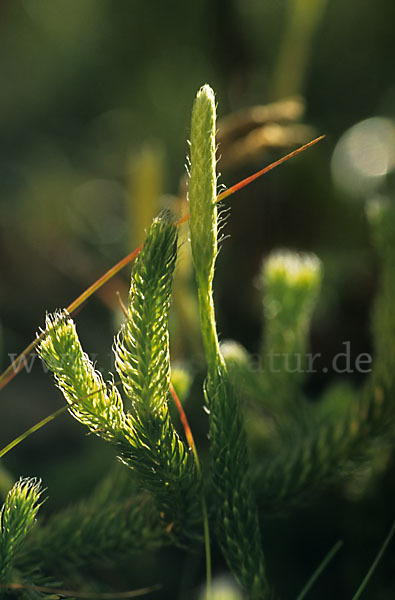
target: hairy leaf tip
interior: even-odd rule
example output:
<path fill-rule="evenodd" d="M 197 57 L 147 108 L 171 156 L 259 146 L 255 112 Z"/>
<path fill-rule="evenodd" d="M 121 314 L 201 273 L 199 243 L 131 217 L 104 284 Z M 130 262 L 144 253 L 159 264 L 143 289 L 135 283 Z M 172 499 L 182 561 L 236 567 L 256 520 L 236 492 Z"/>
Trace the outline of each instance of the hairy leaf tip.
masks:
<path fill-rule="evenodd" d="M 190 169 L 189 196 L 191 217 L 190 222 L 192 253 L 198 279 L 212 281 L 213 277 L 215 259 L 217 254 L 217 239 L 216 148 L 215 138 L 216 130 L 216 112 L 214 91 L 206 84 L 198 91 L 193 107 L 191 125 L 190 154 Z"/>

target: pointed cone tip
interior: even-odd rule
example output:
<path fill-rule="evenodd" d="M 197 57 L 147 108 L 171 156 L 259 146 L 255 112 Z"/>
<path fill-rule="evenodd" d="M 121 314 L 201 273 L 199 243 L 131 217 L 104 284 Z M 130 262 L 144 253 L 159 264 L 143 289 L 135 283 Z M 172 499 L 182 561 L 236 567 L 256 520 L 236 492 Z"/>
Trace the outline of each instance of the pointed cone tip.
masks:
<path fill-rule="evenodd" d="M 215 95 L 213 90 L 209 84 L 204 84 L 200 89 L 197 94 L 197 98 L 198 98 L 202 96 L 208 97 L 209 101 L 215 102 Z"/>

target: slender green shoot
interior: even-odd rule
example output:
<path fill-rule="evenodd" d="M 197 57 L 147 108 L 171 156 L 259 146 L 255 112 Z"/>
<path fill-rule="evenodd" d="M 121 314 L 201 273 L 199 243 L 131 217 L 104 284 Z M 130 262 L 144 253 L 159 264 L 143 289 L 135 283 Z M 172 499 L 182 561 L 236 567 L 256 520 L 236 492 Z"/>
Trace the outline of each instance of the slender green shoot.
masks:
<path fill-rule="evenodd" d="M 53 420 L 60 415 L 68 410 L 68 406 L 67 405 L 60 408 L 49 415 L 31 427 L 21 434 L 0 450 L 0 458 L 4 457 L 6 454 L 22 442 L 31 435 Z"/>
<path fill-rule="evenodd" d="M 342 547 L 343 545 L 343 541 L 339 540 L 331 549 L 328 553 L 324 558 L 310 578 L 301 591 L 296 600 L 303 600 L 317 580 L 333 558 Z"/>
<path fill-rule="evenodd" d="M 69 409 L 69 405 L 65 405 L 41 420 L 21 434 L 0 450 L 0 458 L 1 458 L 31 435 L 36 432 L 43 427 L 65 412 Z M 76 404 L 89 396 L 98 393 L 95 391 L 91 393 L 79 398 L 71 404 Z M 119 385 L 121 382 L 115 382 L 114 385 Z M 102 387 L 102 391 L 106 390 Z"/>
<path fill-rule="evenodd" d="M 205 391 L 209 414 L 212 478 L 216 501 L 216 524 L 222 550 L 229 566 L 251 600 L 267 598 L 270 593 L 266 578 L 264 560 L 261 544 L 257 509 L 250 485 L 247 442 L 239 401 L 232 386 L 220 348 L 216 326 L 213 292 L 213 282 L 218 245 L 216 154 L 215 138 L 216 122 L 215 100 L 213 90 L 206 84 L 197 94 L 193 108 L 191 124 L 189 197 L 191 214 L 190 222 L 191 246 L 197 284 L 202 336 L 208 372 Z"/>
<path fill-rule="evenodd" d="M 388 534 L 377 555 L 367 573 L 354 596 L 353 596 L 352 600 L 358 600 L 361 596 L 366 587 L 376 568 L 381 559 L 391 540 L 395 533 L 395 522 L 394 522 Z"/>

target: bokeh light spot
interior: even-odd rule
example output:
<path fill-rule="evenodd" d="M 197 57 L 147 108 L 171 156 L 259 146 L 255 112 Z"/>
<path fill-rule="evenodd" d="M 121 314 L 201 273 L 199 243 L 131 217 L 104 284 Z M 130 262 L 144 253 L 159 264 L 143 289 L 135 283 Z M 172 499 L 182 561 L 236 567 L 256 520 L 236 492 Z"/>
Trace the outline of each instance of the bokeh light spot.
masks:
<path fill-rule="evenodd" d="M 357 124 L 346 131 L 339 140 L 334 151 L 331 164 L 332 175 L 335 182 L 342 191 L 353 197 L 366 197 L 379 187 L 383 178 L 395 167 L 395 125 L 392 120 L 380 117 L 372 117 Z"/>

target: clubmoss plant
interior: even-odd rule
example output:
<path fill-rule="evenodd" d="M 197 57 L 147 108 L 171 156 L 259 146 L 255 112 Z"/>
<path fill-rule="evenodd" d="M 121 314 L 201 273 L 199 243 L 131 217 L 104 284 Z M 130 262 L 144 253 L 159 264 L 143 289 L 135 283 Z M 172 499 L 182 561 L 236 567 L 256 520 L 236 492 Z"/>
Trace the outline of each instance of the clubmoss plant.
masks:
<path fill-rule="evenodd" d="M 64 396 L 71 415 L 115 449 L 122 464 L 108 476 L 91 497 L 33 526 L 40 503 L 40 486 L 34 479 L 20 480 L 8 493 L 0 517 L 0 584 L 0 592 L 10 598 L 15 592 L 6 585 L 17 582 L 25 587 L 21 597 L 38 598 L 44 594 L 38 587 L 49 581 L 53 589 L 83 566 L 120 561 L 131 554 L 171 545 L 196 549 L 205 539 L 208 556 L 208 521 L 231 571 L 250 600 L 277 598 L 276 587 L 267 574 L 265 536 L 260 517 L 291 510 L 294 506 L 310 502 L 318 492 L 370 459 L 372 444 L 387 444 L 393 432 L 395 409 L 395 308 L 395 208 L 389 202 L 371 205 L 368 212 L 382 266 L 382 279 L 372 321 L 376 365 L 361 391 L 337 386 L 328 389 L 319 402 L 311 403 L 302 389 L 304 365 L 297 362 L 308 352 L 308 332 L 321 281 L 321 263 L 316 257 L 283 251 L 270 255 L 262 267 L 264 333 L 260 360 L 265 368 L 255 370 L 248 352 L 235 342 L 220 345 L 215 316 L 213 284 L 218 247 L 218 206 L 216 164 L 216 110 L 214 92 L 206 85 L 198 92 L 192 111 L 189 190 L 191 243 L 200 315 L 200 328 L 208 371 L 199 402 L 207 408 L 210 458 L 200 470 L 195 446 L 184 417 L 185 435 L 174 424 L 169 406 L 174 391 L 171 385 L 168 318 L 178 246 L 176 222 L 167 210 L 154 219 L 133 268 L 125 321 L 113 344 L 117 376 L 106 381 L 83 350 L 73 319 L 65 309 L 47 316 L 45 329 L 39 335 L 38 351 Z M 298 599 L 310 589 L 314 576 Z M 284 365 L 283 358 L 295 362 Z"/>
<path fill-rule="evenodd" d="M 216 326 L 212 286 L 217 252 L 217 235 L 218 227 L 215 158 L 215 135 L 216 119 L 214 94 L 209 86 L 204 86 L 198 93 L 192 112 L 191 141 L 191 169 L 189 195 L 191 212 L 190 225 L 192 251 L 198 289 L 202 335 L 208 368 L 205 396 L 209 413 L 211 449 L 211 464 L 213 484 L 218 501 L 217 529 L 224 554 L 235 575 L 252 598 L 266 598 L 268 592 L 260 537 L 257 511 L 250 484 L 246 436 L 240 406 L 220 350 Z"/>
<path fill-rule="evenodd" d="M 167 526 L 180 533 L 192 528 L 199 482 L 192 453 L 179 438 L 171 421 L 168 405 L 170 377 L 168 318 L 172 278 L 177 249 L 177 231 L 168 213 L 162 213 L 152 224 L 142 251 L 137 260 L 132 275 L 127 319 L 114 343 L 115 365 L 131 409 L 125 412 L 119 391 L 111 380 L 106 386 L 101 375 L 83 351 L 73 322 L 65 312 L 47 318 L 46 335 L 39 347 L 39 354 L 54 374 L 58 386 L 69 403 L 72 415 L 92 431 L 116 447 L 123 462 L 132 468 L 145 488 L 153 494 Z"/>
<path fill-rule="evenodd" d="M 20 479 L 11 489 L 8 493 L 0 513 L 0 583 L 3 584 L 8 582 L 19 553 L 26 537 L 31 530 L 35 523 L 37 513 L 40 506 L 40 497 L 42 492 L 40 482 L 33 479 Z"/>

